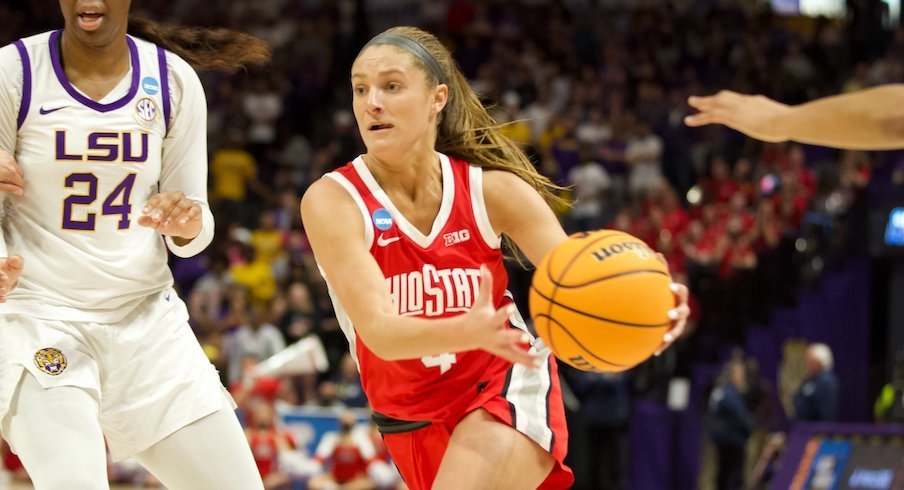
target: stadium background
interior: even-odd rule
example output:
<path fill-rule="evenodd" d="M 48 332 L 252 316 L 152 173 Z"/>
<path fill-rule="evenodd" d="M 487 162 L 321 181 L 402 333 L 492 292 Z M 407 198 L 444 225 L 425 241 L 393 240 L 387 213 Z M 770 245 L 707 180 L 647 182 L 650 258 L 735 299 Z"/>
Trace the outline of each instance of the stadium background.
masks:
<path fill-rule="evenodd" d="M 689 129 L 682 124 L 687 96 L 728 88 L 793 103 L 880 84 L 904 82 L 904 31 L 897 22 L 898 3 L 862 0 L 803 2 L 803 16 L 793 2 L 744 0 L 493 0 L 485 2 L 464 0 L 179 0 L 171 2 L 135 1 L 132 9 L 158 21 L 240 29 L 266 39 L 274 48 L 274 61 L 266 67 L 233 74 L 201 73 L 209 101 L 210 201 L 218 223 L 215 241 L 200 257 L 171 261 L 178 288 L 190 307 L 195 334 L 243 404 L 262 399 L 282 414 L 310 415 L 309 407 L 362 407 L 365 403 L 298 217 L 298 196 L 323 173 L 344 164 L 362 151 L 351 110 L 348 70 L 357 50 L 374 34 L 391 25 L 414 24 L 437 34 L 453 51 L 459 65 L 511 137 L 522 143 L 543 173 L 571 188 L 579 202 L 572 211 L 559 210 L 568 231 L 606 227 L 628 230 L 665 254 L 677 279 L 691 286 L 694 314 L 687 334 L 668 352 L 619 377 L 563 370 L 572 441 L 570 460 L 578 479 L 577 488 L 604 488 L 603 474 L 621 467 L 618 489 L 714 488 L 716 460 L 710 438 L 708 406 L 712 390 L 728 381 L 723 368 L 732 361 L 743 361 L 748 384 L 744 397 L 756 423 L 747 445 L 745 472 L 753 488 L 755 463 L 771 433 L 789 433 L 785 463 L 770 474 L 789 472 L 806 452 L 794 440 L 835 434 L 842 441 L 876 441 L 900 452 L 899 403 L 904 382 L 895 363 L 904 357 L 904 252 L 885 240 L 891 210 L 904 205 L 904 155 L 900 152 L 852 152 L 789 144 L 762 144 L 720 127 Z M 794 422 L 790 401 L 805 376 L 803 353 L 809 341 L 831 346 L 841 387 L 838 423 L 885 424 L 872 439 L 849 434 L 876 432 L 876 425 L 811 426 Z M 308 336 L 323 344 L 331 368 L 323 374 L 277 378 L 268 387 L 242 378 L 250 364 Z M 5 26 L 0 44 L 61 25 L 55 1 L 0 4 Z M 512 288 L 526 312 L 526 287 L 532 274 L 511 263 Z M 125 483 L 147 479 L 139 470 L 111 466 L 111 475 Z M 0 483 L 22 476 L 11 457 L 4 457 L 12 472 L 1 472 Z M 303 449 L 313 424 L 293 433 Z M 883 389 L 896 403 L 875 403 Z M 892 473 L 902 477 L 899 457 Z"/>

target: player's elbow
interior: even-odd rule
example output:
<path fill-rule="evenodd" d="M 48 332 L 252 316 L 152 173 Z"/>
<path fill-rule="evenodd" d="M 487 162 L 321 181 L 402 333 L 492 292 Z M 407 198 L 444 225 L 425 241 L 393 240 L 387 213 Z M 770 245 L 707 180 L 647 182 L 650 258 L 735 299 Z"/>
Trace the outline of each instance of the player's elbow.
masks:
<path fill-rule="evenodd" d="M 361 342 L 375 355 L 381 359 L 387 361 L 395 361 L 409 358 L 405 355 L 403 343 L 398 341 L 391 333 L 392 329 L 390 319 L 381 315 L 374 315 L 365 322 L 355 322 L 355 330 Z"/>
<path fill-rule="evenodd" d="M 880 130 L 885 136 L 884 140 L 892 142 L 897 146 L 904 147 L 904 84 L 896 84 L 883 87 L 883 105 L 890 110 L 875 111 L 873 116 L 877 118 L 876 123 Z"/>
<path fill-rule="evenodd" d="M 893 141 L 904 149 L 904 113 L 898 113 L 881 117 L 878 123 L 881 130 L 888 140 Z"/>

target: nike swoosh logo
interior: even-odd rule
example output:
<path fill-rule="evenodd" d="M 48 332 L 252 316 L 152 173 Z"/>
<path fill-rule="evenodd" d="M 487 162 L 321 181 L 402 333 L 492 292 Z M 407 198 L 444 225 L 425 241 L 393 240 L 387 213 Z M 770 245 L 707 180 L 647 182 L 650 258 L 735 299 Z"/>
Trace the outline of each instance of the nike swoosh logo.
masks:
<path fill-rule="evenodd" d="M 43 115 L 49 114 L 65 108 L 69 106 L 63 106 L 59 107 L 50 109 L 46 109 L 42 106 L 39 110 L 40 114 Z"/>
<path fill-rule="evenodd" d="M 385 238 L 383 234 L 381 234 L 377 239 L 377 245 L 381 247 L 384 247 L 401 239 L 400 238 L 399 236 L 398 236 L 390 238 Z"/>

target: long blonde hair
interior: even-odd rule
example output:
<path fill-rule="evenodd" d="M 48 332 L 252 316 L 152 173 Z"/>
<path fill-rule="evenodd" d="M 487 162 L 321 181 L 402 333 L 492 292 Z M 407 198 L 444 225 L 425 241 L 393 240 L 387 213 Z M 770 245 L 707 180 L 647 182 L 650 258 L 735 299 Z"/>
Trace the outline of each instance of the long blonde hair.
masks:
<path fill-rule="evenodd" d="M 502 170 L 513 173 L 534 187 L 549 205 L 554 209 L 568 206 L 568 201 L 558 194 L 564 189 L 538 172 L 521 147 L 502 133 L 501 127 L 490 115 L 470 86 L 446 47 L 433 35 L 416 27 L 402 26 L 390 28 L 379 35 L 390 34 L 402 36 L 419 43 L 436 61 L 449 88 L 449 95 L 447 103 L 437 120 L 437 136 L 435 147 L 437 151 L 453 156 L 485 169 Z M 412 54 L 416 66 L 425 73 L 429 82 L 435 87 L 439 82 L 437 77 L 421 58 Z"/>

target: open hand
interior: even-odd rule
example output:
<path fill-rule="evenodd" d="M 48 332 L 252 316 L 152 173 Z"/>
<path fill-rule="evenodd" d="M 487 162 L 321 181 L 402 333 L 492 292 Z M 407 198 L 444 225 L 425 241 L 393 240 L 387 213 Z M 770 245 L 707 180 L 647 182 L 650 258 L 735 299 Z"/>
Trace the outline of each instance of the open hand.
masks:
<path fill-rule="evenodd" d="M 24 263 L 23 257 L 17 255 L 13 255 L 8 257 L 0 258 L 0 303 L 6 302 L 8 294 L 15 286 L 23 269 Z"/>
<path fill-rule="evenodd" d="M 722 124 L 757 139 L 768 142 L 776 142 L 785 141 L 790 138 L 781 132 L 779 123 L 791 107 L 780 103 L 761 95 L 745 95 L 731 91 L 723 90 L 712 96 L 690 96 L 687 103 L 700 112 L 685 117 L 685 122 L 688 126 L 697 127 L 712 124 Z"/>
<path fill-rule="evenodd" d="M 686 285 L 678 283 L 671 283 L 669 287 L 676 299 L 677 305 L 674 309 L 669 310 L 667 314 L 672 323 L 672 327 L 664 334 L 663 341 L 657 350 L 654 355 L 658 356 L 664 351 L 683 334 L 687 321 L 691 311 L 688 305 L 689 290 Z M 662 254 L 657 253 L 657 258 L 668 268 L 668 263 Z"/>
<path fill-rule="evenodd" d="M 492 302 L 493 280 L 492 275 L 486 267 L 482 265 L 480 269 L 480 283 L 478 295 L 473 306 L 466 314 L 462 315 L 463 326 L 466 334 L 473 340 L 474 348 L 482 349 L 504 359 L 531 367 L 538 367 L 540 359 L 536 356 L 528 352 L 525 346 L 530 340 L 530 335 L 518 329 L 505 327 L 505 323 L 514 311 L 515 306 L 511 304 L 496 309 Z"/>
<path fill-rule="evenodd" d="M 24 194 L 24 178 L 21 169 L 13 156 L 4 150 L 0 149 L 0 192 L 22 197 Z"/>
<path fill-rule="evenodd" d="M 138 219 L 138 225 L 154 229 L 163 235 L 190 240 L 196 237 L 200 233 L 202 225 L 201 219 L 202 215 L 201 207 L 196 203 L 188 198 L 181 192 L 161 192 L 151 197 L 142 209 L 142 215 Z"/>

